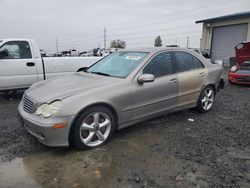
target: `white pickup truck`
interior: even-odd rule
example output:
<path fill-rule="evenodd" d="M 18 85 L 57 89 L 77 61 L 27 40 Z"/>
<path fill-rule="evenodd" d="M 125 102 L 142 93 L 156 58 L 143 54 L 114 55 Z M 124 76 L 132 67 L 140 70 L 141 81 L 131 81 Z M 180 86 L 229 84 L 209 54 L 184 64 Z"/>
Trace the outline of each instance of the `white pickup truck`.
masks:
<path fill-rule="evenodd" d="M 42 58 L 40 52 L 39 48 L 35 40 L 31 39 L 2 39 L 0 42 L 0 91 L 13 90 L 27 88 L 34 83 L 43 80 L 51 78 L 57 76 L 71 74 L 89 66 L 101 59 L 101 57 L 50 57 Z"/>

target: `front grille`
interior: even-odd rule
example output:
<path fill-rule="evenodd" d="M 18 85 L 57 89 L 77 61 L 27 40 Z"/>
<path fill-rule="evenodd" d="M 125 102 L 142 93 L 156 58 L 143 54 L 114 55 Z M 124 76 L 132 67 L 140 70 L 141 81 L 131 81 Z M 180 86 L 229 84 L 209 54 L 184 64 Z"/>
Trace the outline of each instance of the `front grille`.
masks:
<path fill-rule="evenodd" d="M 245 78 L 244 76 L 243 81 L 250 82 L 250 76 L 246 77 Z"/>
<path fill-rule="evenodd" d="M 33 113 L 35 110 L 35 102 L 26 96 L 24 96 L 23 103 L 24 104 L 23 107 L 24 111 L 26 111 L 28 113 Z"/>
<path fill-rule="evenodd" d="M 248 76 L 243 76 L 236 79 L 239 81 L 246 82 L 250 82 L 250 77 Z"/>

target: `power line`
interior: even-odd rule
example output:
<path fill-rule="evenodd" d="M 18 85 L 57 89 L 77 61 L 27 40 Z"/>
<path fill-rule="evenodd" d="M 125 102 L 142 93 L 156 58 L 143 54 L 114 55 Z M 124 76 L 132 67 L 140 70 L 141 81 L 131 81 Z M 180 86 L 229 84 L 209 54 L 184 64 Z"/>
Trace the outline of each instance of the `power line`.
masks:
<path fill-rule="evenodd" d="M 111 26 L 109 30 L 112 31 L 124 30 L 131 29 L 130 27 L 124 26 L 125 25 L 133 23 L 137 23 L 137 27 L 139 25 L 145 25 L 149 24 L 146 22 L 152 22 L 154 20 L 158 21 L 160 19 L 164 18 L 164 19 L 170 15 L 172 20 L 172 17 L 186 12 L 190 13 L 194 13 L 193 9 L 187 9 L 189 10 L 180 11 L 174 14 L 173 13 L 165 14 L 165 15 L 152 18 L 149 21 L 148 19 L 143 21 L 137 21 L 122 23 L 122 27 L 118 26 L 119 27 L 115 26 L 116 27 Z M 218 3 L 210 3 L 212 4 L 203 5 L 205 6 L 196 7 L 196 9 L 200 9 L 206 8 L 207 10 L 208 6 L 218 6 Z M 81 36 L 78 36 L 78 35 L 86 33 L 87 32 L 79 32 L 78 34 L 70 35 L 72 36 L 67 38 L 76 38 Z M 239 4 L 243 4 L 246 2 L 239 2 L 231 5 L 230 7 L 234 7 L 234 6 Z M 91 34 L 100 32 L 100 30 L 93 31 L 93 29 L 89 32 L 91 32 Z M 151 28 L 153 26 L 159 25 L 162 25 L 162 23 L 158 24 L 150 24 Z M 96 29 L 100 29 L 100 27 L 96 27 Z M 111 29 L 113 28 L 119 28 L 117 29 Z M 62 39 L 63 39 L 63 37 L 59 37 Z M 196 12 L 194 15 L 197 14 Z M 222 9 L 225 10 L 225 8 Z M 165 19 L 164 21 L 166 21 Z M 145 22 L 147 23 L 144 23 Z"/>
<path fill-rule="evenodd" d="M 159 19 L 159 16 L 154 16 L 156 17 L 153 17 L 149 19 L 142 21 L 141 21 L 138 23 L 138 21 L 131 21 L 123 23 L 120 24 L 123 26 L 129 24 L 134 23 L 139 24 L 143 22 L 147 22 L 157 20 Z M 172 17 L 175 15 L 184 13 L 188 12 L 193 11 L 193 7 L 192 9 L 189 9 L 182 11 L 175 12 L 174 14 L 172 13 L 165 14 L 161 16 L 163 18 L 164 16 L 164 18 L 169 16 Z M 218 1 L 215 3 L 213 3 L 197 7 L 195 7 L 195 9 L 199 9 L 206 8 L 209 6 L 217 5 L 218 7 Z M 118 28 L 120 28 L 119 25 Z M 118 27 L 113 27 L 116 28 Z M 228 0 L 224 0 L 226 1 Z"/>
<path fill-rule="evenodd" d="M 123 33 L 113 34 L 108 36 L 110 39 L 110 37 L 114 37 L 123 38 L 124 40 L 124 36 L 131 35 L 140 35 L 140 38 L 142 34 L 151 33 L 154 31 L 156 31 L 158 33 L 163 32 L 163 31 L 156 28 L 156 29 L 148 31 L 140 32 Z M 63 41 L 73 41 L 71 42 L 75 41 L 77 42 L 80 41 L 84 41 L 86 44 L 89 40 L 89 42 L 94 41 L 92 42 L 96 41 L 97 38 L 101 38 L 101 36 L 96 34 L 94 35 L 91 36 L 93 37 L 82 37 L 78 38 L 80 37 L 73 39 L 66 39 L 68 40 L 64 39 Z M 169 30 L 174 30 L 176 29 L 190 26 L 190 24 L 186 24 L 188 25 L 183 25 L 175 27 L 173 27 L 163 28 L 167 30 L 166 32 L 169 32 Z M 133 37 L 128 38 L 130 39 L 130 38 L 132 39 Z M 133 38 L 137 38 L 139 37 L 135 37 Z M 152 26 L 154 25 L 153 23 Z"/>
<path fill-rule="evenodd" d="M 142 32 L 140 31 L 129 33 L 120 34 L 110 35 L 108 36 L 115 36 L 119 35 L 120 36 L 129 35 L 138 34 L 142 34 L 156 32 L 158 31 L 159 33 L 159 28 L 156 28 L 154 29 Z M 190 26 L 190 24 L 185 24 L 187 25 L 182 25 L 174 27 L 163 28 L 165 29 L 163 30 L 165 31 L 161 30 L 161 32 L 168 32 L 169 30 L 173 30 L 181 28 Z"/>
<path fill-rule="evenodd" d="M 174 30 L 176 29 L 190 26 L 190 24 L 185 24 L 187 25 L 182 25 L 174 27 L 167 27 L 163 29 L 156 28 L 154 29 L 148 30 L 141 32 L 139 31 L 127 33 L 109 34 L 108 36 L 106 31 L 103 33 L 105 33 L 103 37 L 106 38 L 106 39 L 102 39 L 104 40 L 104 46 L 107 46 L 107 35 L 109 38 L 114 37 L 119 37 L 117 38 L 124 37 L 121 39 L 126 40 L 142 38 L 149 38 L 154 36 L 143 36 L 141 35 L 143 34 L 153 34 L 153 32 L 155 37 L 157 35 L 156 34 L 164 32 L 169 32 L 169 30 Z M 78 35 L 71 35 L 71 37 L 65 38 L 60 39 L 60 41 L 68 41 L 77 45 L 93 43 L 97 42 L 97 37 L 99 41 L 99 39 L 103 38 L 99 35 L 101 35 L 101 30 L 96 30 L 91 33 L 91 37 L 87 36 L 77 36 L 81 33 L 78 33 Z M 155 24 L 146 25 L 146 27 L 150 27 L 151 28 L 157 25 L 159 25 L 159 23 L 153 23 Z M 190 12 L 189 10 L 184 10 L 186 11 L 182 11 L 175 13 L 178 14 L 185 12 L 189 12 L 193 14 L 194 12 L 195 11 Z M 174 35 L 176 39 L 177 32 L 173 34 L 163 35 L 160 36 L 169 36 Z M 124 22 L 122 26 L 126 29 L 131 29 L 131 27 L 127 27 L 123 26 L 127 23 L 124 24 Z M 152 22 L 152 20 L 156 18 L 156 17 L 150 20 L 146 20 L 143 22 Z M 137 37 L 125 37 L 131 35 L 135 35 L 135 36 L 140 35 Z M 242 4 L 242 2 L 240 3 L 234 3 L 233 6 L 237 5 Z M 232 7 L 232 5 L 230 6 L 222 9 L 224 10 L 229 9 L 227 8 Z M 121 26 L 120 29 L 116 29 L 116 31 L 123 30 Z M 201 6 L 207 9 L 208 5 L 204 6 Z M 171 20 L 174 15 L 176 14 L 171 14 Z M 160 19 L 165 18 L 164 16 L 161 16 Z M 200 31 L 195 31 L 192 33 L 197 33 Z M 138 26 L 133 28 L 138 29 Z M 209 10 L 209 12 L 211 11 L 215 11 L 213 10 Z M 159 20 L 159 17 L 157 17 L 157 20 Z M 144 27 L 140 27 L 141 30 Z M 196 9 L 200 8 L 202 7 L 196 7 L 198 8 Z M 115 28 L 116 27 L 112 27 L 110 28 Z M 183 33 L 178 33 L 181 34 L 185 34 Z M 100 44 L 100 41 L 97 43 Z M 57 42 L 58 44 L 58 40 L 57 38 Z M 189 43 L 189 39 L 187 39 L 188 41 Z M 194 13 L 197 14 L 197 13 L 198 12 Z M 114 31 L 114 29 L 113 30 L 110 31 Z M 189 9 L 192 10 L 194 9 Z M 137 26 L 139 25 L 138 23 Z M 177 39 L 176 42 L 177 44 Z"/>
<path fill-rule="evenodd" d="M 161 37 L 164 36 L 162 37 L 167 36 L 165 37 L 171 36 L 175 36 L 174 38 L 176 38 L 176 36 L 180 35 L 187 34 L 191 34 L 192 35 L 193 34 L 200 33 L 200 31 L 195 31 L 197 30 L 194 31 L 186 32 L 171 34 L 166 34 L 160 35 Z M 125 38 L 127 37 L 124 38 L 120 38 L 123 40 L 127 40 L 134 39 L 143 38 L 156 37 L 156 34 L 148 36 L 141 36 L 133 37 Z"/>
<path fill-rule="evenodd" d="M 71 37 L 64 39 L 59 39 L 62 40 L 78 40 L 80 38 L 86 38 L 85 40 L 90 38 L 90 37 L 75 36 L 71 36 Z M 125 35 L 137 34 L 138 32 L 136 33 L 121 33 L 110 35 L 109 36 Z M 97 38 L 93 36 L 97 36 L 101 35 L 100 34 L 100 31 L 95 31 L 94 33 L 95 33 L 97 34 L 93 35 L 93 31 L 92 32 L 91 34 L 92 36 L 91 38 Z M 188 25 L 181 25 L 183 26 L 175 27 L 176 29 L 179 28 L 187 26 L 190 26 Z M 150 28 L 151 27 L 158 25 L 159 25 L 159 23 L 157 24 L 150 24 Z M 126 27 L 126 29 L 131 29 L 130 27 Z M 172 28 L 165 28 L 169 30 Z M 124 29 L 120 29 L 118 30 L 123 30 L 124 32 Z M 173 14 L 170 16 L 174 16 Z M 235 2 L 234 6 L 236 4 Z M 141 26 L 140 29 L 142 28 Z M 150 32 L 153 30 L 149 31 Z M 239 4 L 238 2 L 237 4 Z M 192 11 L 191 13 L 193 13 Z M 162 18 L 164 18 L 163 16 Z M 161 23 L 160 25 L 162 25 Z M 242 5 L 242 2 L 241 3 Z M 207 6 L 206 7 L 207 9 Z M 225 11 L 225 8 L 224 9 Z M 76 39 L 73 39 L 74 38 Z"/>
<path fill-rule="evenodd" d="M 102 27 L 93 27 L 95 28 L 91 28 L 87 29 L 87 30 L 76 33 L 73 34 L 59 35 L 59 38 L 63 39 L 64 38 L 71 38 L 72 36 L 76 36 L 81 35 L 86 33 L 86 31 L 88 32 L 88 31 L 92 33 L 94 33 L 102 29 Z"/>
<path fill-rule="evenodd" d="M 150 46 L 153 46 L 153 40 L 149 42 L 145 42 L 137 43 L 139 42 L 135 43 L 131 43 L 129 42 L 127 43 L 130 47 L 133 46 L 137 46 L 150 44 Z M 186 42 L 186 38 L 188 37 L 180 37 L 177 39 L 182 39 L 179 41 L 183 41 L 183 43 Z M 190 38 L 195 38 L 195 36 L 191 37 L 188 38 L 192 39 Z M 172 38 L 174 39 L 176 39 L 176 38 Z M 171 38 L 167 38 L 170 39 L 171 39 Z"/>
<path fill-rule="evenodd" d="M 183 32 L 171 34 L 163 34 L 159 36 L 164 37 L 165 35 L 169 39 L 176 38 L 176 36 L 181 35 L 187 35 L 187 34 L 192 36 L 195 35 L 199 34 L 201 32 L 199 31 L 193 30 L 195 31 Z M 157 35 L 152 32 L 151 35 L 144 36 L 128 37 L 122 38 L 120 39 L 125 40 L 128 41 L 126 40 L 136 39 L 140 39 L 153 38 Z M 87 44 L 92 43 L 96 41 L 98 43 L 100 43 L 101 39 L 100 37 L 100 40 L 95 40 L 87 41 L 87 42 L 84 40 L 79 40 L 73 43 L 74 44 Z M 110 41 L 112 41 L 110 37 L 109 40 Z M 175 36 L 173 37 L 169 37 L 170 36 Z M 106 40 L 107 42 L 107 37 Z"/>
<path fill-rule="evenodd" d="M 153 35 L 149 36 L 142 36 L 142 34 L 154 34 L 153 37 L 156 30 L 157 32 L 158 30 L 158 33 L 163 32 L 168 32 L 170 30 L 174 30 L 179 28 L 183 28 L 184 27 L 189 26 L 189 23 L 188 25 L 184 25 L 176 27 L 172 27 L 166 28 L 166 31 L 162 31 L 162 30 L 159 32 L 159 30 L 157 28 L 149 31 L 143 32 L 137 32 L 124 34 L 108 35 L 109 38 L 114 38 L 114 36 L 120 36 L 118 37 L 123 38 L 123 40 L 127 39 L 131 39 L 142 38 L 150 37 Z M 101 39 L 101 36 L 97 36 L 99 37 L 91 37 L 84 39 L 86 38 L 81 38 L 69 40 L 66 41 L 76 42 L 83 41 L 86 43 L 88 42 L 96 41 L 97 38 Z M 137 37 L 119 37 L 122 36 L 126 36 L 128 35 L 140 35 Z M 169 36 L 178 35 L 180 34 L 184 34 L 182 33 L 177 33 L 171 34 L 173 33 L 169 34 L 167 35 Z M 196 30 L 192 30 L 194 31 L 190 31 L 187 33 L 194 32 L 200 32 Z M 107 36 L 106 27 L 105 30 L 106 34 L 105 35 L 107 39 Z M 162 36 L 164 36 L 163 34 Z M 63 41 L 65 41 L 64 39 Z"/>
<path fill-rule="evenodd" d="M 189 13 L 193 14 L 193 13 L 197 14 L 197 12 L 194 12 L 194 7 L 186 10 L 173 13 L 170 13 L 163 15 L 155 17 L 142 21 L 135 21 L 123 23 L 120 24 L 120 26 L 110 26 L 110 31 L 119 30 L 123 30 L 127 28 L 128 27 L 124 25 L 130 24 L 131 26 L 131 23 L 135 23 L 137 27 L 138 26 L 148 24 L 148 22 L 152 22 L 153 20 L 154 24 L 156 20 L 157 22 L 159 19 L 166 19 L 166 17 L 170 17 L 170 18 L 172 21 L 174 16 L 185 13 Z M 196 6 L 195 9 L 196 10 L 201 11 L 199 10 L 206 9 L 207 11 L 208 7 L 212 7 L 215 6 L 217 7 L 221 4 L 218 4 L 218 0 L 216 3 L 213 3 L 197 7 Z M 228 7 L 235 7 L 235 5 L 245 4 L 246 2 L 250 3 L 249 2 L 248 0 L 245 2 L 239 2 L 232 4 Z M 221 1 L 223 2 L 228 2 L 227 0 L 225 1 Z M 111 29 L 113 28 L 118 28 L 116 29 Z M 224 5 L 224 3 L 223 4 L 220 5 Z M 225 8 L 222 9 L 225 10 Z M 167 20 L 163 20 L 165 21 Z M 186 17 L 186 14 L 185 15 Z"/>

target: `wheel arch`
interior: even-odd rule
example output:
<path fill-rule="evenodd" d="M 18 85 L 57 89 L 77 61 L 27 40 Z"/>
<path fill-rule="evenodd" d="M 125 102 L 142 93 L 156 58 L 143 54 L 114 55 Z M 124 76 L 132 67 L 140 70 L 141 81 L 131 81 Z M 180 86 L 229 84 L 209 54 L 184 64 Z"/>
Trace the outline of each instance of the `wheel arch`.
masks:
<path fill-rule="evenodd" d="M 215 94 L 217 94 L 216 85 L 212 83 L 208 83 L 204 84 L 201 88 L 200 92 L 202 92 L 206 87 L 211 86 L 214 90 Z"/>
<path fill-rule="evenodd" d="M 198 101 L 201 95 L 203 90 L 207 87 L 210 86 L 214 89 L 215 94 L 216 96 L 217 90 L 216 92 L 216 87 L 213 83 L 209 83 L 205 85 L 202 85 L 201 89 L 200 90 L 200 94 L 199 92 L 198 96 L 196 100 L 197 102 L 195 103 L 198 103 Z"/>
<path fill-rule="evenodd" d="M 216 85 L 212 83 L 210 83 L 206 85 L 203 89 L 209 86 L 211 86 L 213 89 L 215 93 L 216 96 L 217 92 Z"/>
<path fill-rule="evenodd" d="M 93 107 L 100 106 L 104 107 L 111 111 L 111 112 L 114 116 L 115 122 L 115 131 L 118 127 L 118 123 L 119 121 L 117 112 L 113 106 L 107 103 L 103 102 L 100 102 L 92 104 L 86 106 L 79 111 L 74 118 L 71 124 L 70 130 L 69 133 L 70 136 L 73 126 L 77 120 L 85 110 L 89 109 Z M 71 137 L 69 136 L 68 136 L 69 138 Z"/>

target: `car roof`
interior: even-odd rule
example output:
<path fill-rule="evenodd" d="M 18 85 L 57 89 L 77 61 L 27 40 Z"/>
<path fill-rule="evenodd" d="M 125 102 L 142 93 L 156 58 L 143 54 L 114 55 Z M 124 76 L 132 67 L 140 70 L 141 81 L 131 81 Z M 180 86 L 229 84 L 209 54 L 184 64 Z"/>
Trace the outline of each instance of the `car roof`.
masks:
<path fill-rule="evenodd" d="M 184 51 L 188 51 L 190 50 L 186 48 L 172 47 L 143 47 L 141 48 L 130 48 L 119 50 L 118 52 L 124 51 L 125 52 L 143 52 L 154 53 L 166 50 L 177 50 Z"/>
<path fill-rule="evenodd" d="M 28 41 L 33 40 L 35 39 L 21 38 L 3 38 L 1 39 L 0 40 L 3 41 Z"/>

